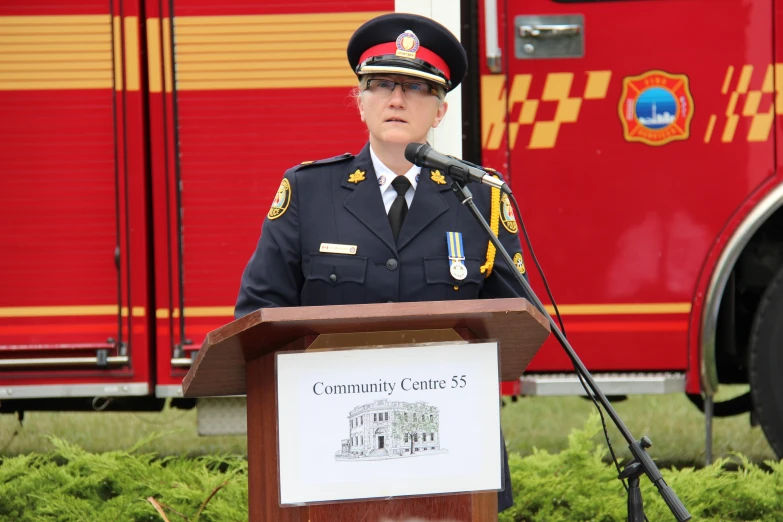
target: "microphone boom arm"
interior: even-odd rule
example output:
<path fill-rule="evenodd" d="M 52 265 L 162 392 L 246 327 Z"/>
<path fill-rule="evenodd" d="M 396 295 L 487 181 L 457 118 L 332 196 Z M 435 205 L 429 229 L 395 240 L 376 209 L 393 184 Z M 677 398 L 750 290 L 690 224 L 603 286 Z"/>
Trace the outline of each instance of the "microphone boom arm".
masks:
<path fill-rule="evenodd" d="M 634 480 L 631 492 L 635 495 L 632 503 L 629 497 L 629 512 L 633 506 L 634 513 L 629 513 L 629 520 L 635 521 L 644 519 L 640 493 L 638 493 L 638 477 L 643 473 L 647 475 L 656 487 L 678 522 L 685 522 L 693 518 L 672 489 L 665 482 L 656 464 L 645 450 L 651 443 L 648 437 L 636 440 L 598 386 L 564 335 L 528 283 L 516 267 L 512 259 L 498 238 L 493 232 L 474 203 L 472 194 L 465 184 L 455 180 L 451 186 L 452 191 L 461 203 L 468 207 L 487 235 L 494 246 L 534 304 L 547 319 L 551 330 L 571 360 L 578 373 L 587 383 L 591 390 L 598 399 L 628 444 L 634 459 L 626 465 L 627 472 L 621 473 L 620 479 L 628 478 Z"/>

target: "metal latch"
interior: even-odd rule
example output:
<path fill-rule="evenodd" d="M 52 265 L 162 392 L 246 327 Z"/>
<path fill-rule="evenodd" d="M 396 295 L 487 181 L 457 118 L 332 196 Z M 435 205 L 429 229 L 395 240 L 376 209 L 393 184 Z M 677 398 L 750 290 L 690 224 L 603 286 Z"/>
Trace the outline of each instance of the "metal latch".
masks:
<path fill-rule="evenodd" d="M 515 40 L 515 57 L 519 59 L 554 58 L 578 58 L 584 56 L 584 20 L 583 15 L 559 15 L 555 16 L 517 16 L 514 20 L 516 29 Z"/>
<path fill-rule="evenodd" d="M 580 34 L 582 28 L 581 25 L 571 24 L 563 24 L 561 25 L 524 25 L 519 27 L 519 34 L 522 38 L 567 35 L 576 35 Z"/>

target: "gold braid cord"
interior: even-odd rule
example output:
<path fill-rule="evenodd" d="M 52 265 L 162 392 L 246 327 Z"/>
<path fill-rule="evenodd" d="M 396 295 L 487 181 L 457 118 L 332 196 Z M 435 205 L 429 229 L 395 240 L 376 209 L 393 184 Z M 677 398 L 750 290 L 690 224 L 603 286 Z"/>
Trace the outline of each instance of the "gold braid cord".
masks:
<path fill-rule="evenodd" d="M 492 187 L 491 192 L 490 228 L 496 236 L 499 234 L 500 214 L 500 207 L 501 193 L 500 189 Z M 485 278 L 490 277 L 494 263 L 496 252 L 495 246 L 489 240 L 488 245 L 486 260 L 485 264 L 480 269 L 481 273 L 485 274 Z M 498 180 L 498 176 L 493 176 Z"/>

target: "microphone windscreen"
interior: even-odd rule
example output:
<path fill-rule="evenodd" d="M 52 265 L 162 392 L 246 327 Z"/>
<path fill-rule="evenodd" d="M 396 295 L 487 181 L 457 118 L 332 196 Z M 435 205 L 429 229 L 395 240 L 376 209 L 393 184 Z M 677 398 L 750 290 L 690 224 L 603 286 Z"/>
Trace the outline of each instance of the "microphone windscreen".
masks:
<path fill-rule="evenodd" d="M 418 151 L 423 147 L 427 145 L 415 142 L 411 142 L 406 146 L 404 154 L 406 159 L 411 163 L 416 164 L 417 158 Z"/>

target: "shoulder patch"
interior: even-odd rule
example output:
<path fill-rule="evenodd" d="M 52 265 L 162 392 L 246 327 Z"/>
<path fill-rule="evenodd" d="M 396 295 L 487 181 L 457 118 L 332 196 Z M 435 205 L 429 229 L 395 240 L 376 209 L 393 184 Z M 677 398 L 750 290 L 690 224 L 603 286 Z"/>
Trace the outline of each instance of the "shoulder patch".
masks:
<path fill-rule="evenodd" d="M 288 179 L 284 178 L 282 181 L 273 201 L 270 209 L 268 213 L 268 218 L 271 220 L 281 217 L 286 211 L 289 205 L 291 198 L 291 187 Z"/>
<path fill-rule="evenodd" d="M 341 155 L 329 158 L 318 160 L 305 161 L 295 167 L 295 169 L 299 169 L 306 168 L 311 166 L 320 165 L 331 164 L 336 163 L 350 159 L 354 157 L 351 153 L 346 153 Z"/>
<path fill-rule="evenodd" d="M 507 194 L 503 193 L 501 197 L 501 203 L 500 220 L 506 230 L 512 234 L 516 234 L 518 230 L 518 227 L 516 222 L 513 208 Z"/>

